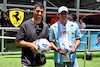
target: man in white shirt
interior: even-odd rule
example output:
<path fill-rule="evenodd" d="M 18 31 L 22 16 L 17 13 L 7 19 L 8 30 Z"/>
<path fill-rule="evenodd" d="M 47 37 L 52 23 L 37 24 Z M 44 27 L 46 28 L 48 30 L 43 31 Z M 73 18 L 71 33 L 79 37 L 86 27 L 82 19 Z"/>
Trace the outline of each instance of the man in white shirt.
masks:
<path fill-rule="evenodd" d="M 81 18 L 80 20 L 79 18 L 79 23 L 77 23 L 79 27 L 79 29 L 86 29 L 86 25 Z"/>
<path fill-rule="evenodd" d="M 54 55 L 55 67 L 65 67 L 66 64 L 67 66 L 68 67 L 79 67 L 78 64 L 77 60 L 76 51 L 77 47 L 79 46 L 81 41 L 80 42 L 81 35 L 78 25 L 68 20 L 68 12 L 69 14 L 68 9 L 66 6 L 61 6 L 58 10 L 58 14 L 59 20 L 57 22 L 50 26 L 49 35 L 50 45 L 51 43 L 52 48 L 54 48 Z M 65 42 L 68 41 L 72 43 L 74 47 L 74 48 L 71 53 L 72 54 L 66 55 L 66 53 L 60 50 L 60 44 L 64 43 Z M 54 39 L 54 44 L 53 42 Z"/>

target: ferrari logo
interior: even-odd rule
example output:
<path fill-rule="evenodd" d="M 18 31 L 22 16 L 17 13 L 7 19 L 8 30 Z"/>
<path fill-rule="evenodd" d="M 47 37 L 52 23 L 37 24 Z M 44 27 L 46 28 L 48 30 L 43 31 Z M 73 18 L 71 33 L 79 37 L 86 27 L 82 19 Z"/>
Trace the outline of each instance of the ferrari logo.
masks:
<path fill-rule="evenodd" d="M 24 10 L 23 9 L 13 8 L 11 9 L 9 9 L 9 17 L 12 24 L 16 27 L 17 27 L 23 22 L 24 16 Z"/>

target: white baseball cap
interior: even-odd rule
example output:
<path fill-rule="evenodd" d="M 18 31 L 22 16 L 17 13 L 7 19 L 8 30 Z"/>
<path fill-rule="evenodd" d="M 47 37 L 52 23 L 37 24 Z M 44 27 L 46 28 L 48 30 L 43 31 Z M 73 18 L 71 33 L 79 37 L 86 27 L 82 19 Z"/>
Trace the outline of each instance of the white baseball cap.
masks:
<path fill-rule="evenodd" d="M 58 13 L 62 13 L 60 12 L 67 11 L 65 12 L 69 13 L 68 10 L 68 8 L 64 6 L 62 6 L 58 9 Z"/>

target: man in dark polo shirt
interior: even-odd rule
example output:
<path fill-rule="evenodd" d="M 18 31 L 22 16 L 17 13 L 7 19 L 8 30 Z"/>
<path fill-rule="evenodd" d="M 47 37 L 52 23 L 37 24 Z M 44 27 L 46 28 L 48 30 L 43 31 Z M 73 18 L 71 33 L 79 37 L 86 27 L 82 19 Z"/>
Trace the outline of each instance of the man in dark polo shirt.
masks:
<path fill-rule="evenodd" d="M 44 38 L 48 38 L 48 28 L 49 28 L 47 24 L 46 23 L 42 21 L 42 19 L 44 12 L 44 7 L 41 3 L 37 3 L 36 5 L 35 3 L 35 9 L 33 9 L 33 15 L 34 13 L 33 18 L 30 19 L 21 24 L 20 29 L 17 34 L 16 37 L 15 43 L 21 45 L 22 47 L 22 67 L 44 67 L 44 65 L 46 62 L 45 55 L 43 54 L 38 54 L 40 53 L 36 50 L 39 50 L 33 45 L 36 43 L 37 39 Z"/>

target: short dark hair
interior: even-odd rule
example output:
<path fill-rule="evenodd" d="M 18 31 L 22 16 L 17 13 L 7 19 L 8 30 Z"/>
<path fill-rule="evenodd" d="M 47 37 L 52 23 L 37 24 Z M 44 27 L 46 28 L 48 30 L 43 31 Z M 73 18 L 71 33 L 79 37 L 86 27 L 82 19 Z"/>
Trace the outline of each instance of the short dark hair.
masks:
<path fill-rule="evenodd" d="M 79 21 L 80 19 L 83 20 L 82 17 L 79 17 Z"/>
<path fill-rule="evenodd" d="M 79 17 L 79 20 L 82 20 L 84 23 L 84 19 L 81 17 Z"/>
<path fill-rule="evenodd" d="M 35 8 L 33 9 L 36 9 L 36 7 L 44 8 L 44 5 L 40 2 L 36 3 L 34 6 Z"/>

